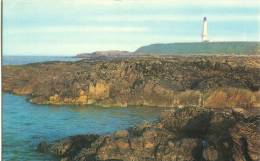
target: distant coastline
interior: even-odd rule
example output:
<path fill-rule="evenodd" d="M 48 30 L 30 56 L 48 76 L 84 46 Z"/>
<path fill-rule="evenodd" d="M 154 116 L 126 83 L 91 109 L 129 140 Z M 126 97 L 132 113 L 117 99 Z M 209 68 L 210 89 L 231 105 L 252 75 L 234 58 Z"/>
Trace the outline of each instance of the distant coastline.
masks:
<path fill-rule="evenodd" d="M 137 49 L 134 53 L 139 54 L 164 55 L 166 54 L 177 55 L 198 55 L 196 54 L 203 55 L 260 55 L 260 42 L 240 41 L 234 42 L 228 41 L 226 42 L 199 42 L 181 43 L 153 44 L 141 47 Z"/>
<path fill-rule="evenodd" d="M 163 43 L 153 44 L 140 47 L 133 52 L 116 50 L 97 51 L 90 53 L 80 53 L 75 56 L 77 58 L 100 59 L 105 58 L 109 59 L 116 58 L 122 58 L 142 56 L 150 56 L 148 55 L 156 56 L 161 55 L 166 56 L 177 55 L 181 56 L 190 55 L 205 55 L 203 56 L 210 55 L 260 55 L 260 42 L 254 41 L 228 41 L 224 42 L 193 42 Z"/>

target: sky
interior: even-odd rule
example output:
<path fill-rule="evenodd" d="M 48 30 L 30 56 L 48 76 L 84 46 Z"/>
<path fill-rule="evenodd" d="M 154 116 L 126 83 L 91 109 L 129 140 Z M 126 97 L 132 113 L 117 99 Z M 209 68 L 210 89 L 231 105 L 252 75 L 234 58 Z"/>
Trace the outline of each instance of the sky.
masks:
<path fill-rule="evenodd" d="M 3 55 L 39 55 L 66 56 L 89 52 L 104 50 L 124 50 L 133 51 L 142 46 L 157 43 L 196 42 L 201 42 L 202 23 L 203 17 L 206 16 L 208 20 L 208 32 L 210 41 L 260 41 L 260 0 L 155 0 L 3 0 Z"/>

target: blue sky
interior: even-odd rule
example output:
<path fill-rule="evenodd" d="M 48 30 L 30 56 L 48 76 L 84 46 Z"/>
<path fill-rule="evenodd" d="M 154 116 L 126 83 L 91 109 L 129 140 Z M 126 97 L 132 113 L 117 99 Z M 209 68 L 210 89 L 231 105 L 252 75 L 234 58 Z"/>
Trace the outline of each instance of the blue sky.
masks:
<path fill-rule="evenodd" d="M 202 28 L 202 22 L 203 16 L 207 16 L 209 25 L 209 37 L 210 41 L 260 41 L 260 1 L 256 0 L 161 0 L 60 0 L 4 0 L 3 29 L 3 51 L 4 55 L 73 55 L 84 52 L 90 52 L 100 50 L 115 50 L 113 49 L 134 51 L 141 46 L 153 43 L 192 42 L 197 42 L 201 40 L 200 36 Z"/>

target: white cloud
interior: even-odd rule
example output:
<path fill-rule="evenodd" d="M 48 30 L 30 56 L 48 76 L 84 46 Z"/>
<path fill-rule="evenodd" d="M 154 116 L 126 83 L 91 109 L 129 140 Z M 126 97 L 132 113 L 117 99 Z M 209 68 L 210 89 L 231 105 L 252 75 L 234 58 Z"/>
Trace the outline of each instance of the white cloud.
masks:
<path fill-rule="evenodd" d="M 166 14 L 168 15 L 162 14 L 156 14 L 154 15 L 119 15 L 103 16 L 99 16 L 95 17 L 95 20 L 104 21 L 198 21 L 202 19 L 203 17 L 203 15 L 173 15 Z M 260 15 L 215 15 L 209 14 L 211 15 L 206 15 L 210 21 L 260 21 Z"/>
<path fill-rule="evenodd" d="M 54 5 L 59 5 L 68 6 L 70 7 L 74 5 L 78 6 L 87 5 L 85 6 L 98 5 L 98 6 L 105 5 L 144 5 L 142 4 L 149 5 L 170 5 L 175 6 L 186 5 L 207 6 L 205 5 L 212 6 L 221 6 L 242 7 L 254 7 L 260 4 L 259 0 L 195 0 L 197 1 L 191 0 L 54 0 L 43 0 L 45 1 L 39 0 L 5 0 L 5 4 L 12 5 L 10 6 L 21 5 L 42 5 L 42 4 L 46 5 L 46 4 L 51 6 Z"/>
<path fill-rule="evenodd" d="M 142 27 L 120 27 L 116 26 L 112 27 L 108 27 L 104 26 L 105 27 L 99 27 L 95 26 L 91 27 L 85 26 L 87 27 L 77 26 L 49 26 L 47 27 L 41 27 L 15 28 L 9 28 L 6 30 L 8 34 L 25 33 L 67 33 L 75 32 L 82 33 L 98 33 L 102 32 L 115 33 L 130 33 L 145 32 L 149 29 Z"/>
<path fill-rule="evenodd" d="M 213 6 L 211 5 L 218 6 L 226 6 L 239 7 L 237 6 L 244 7 L 251 7 L 255 6 L 260 5 L 260 4 L 259 0 L 195 0 L 197 1 L 191 0 L 144 0 L 72 0 L 74 1 L 68 0 L 58 0 L 57 2 L 61 1 L 68 5 L 119 5 L 140 5 L 144 4 L 149 5 L 171 5 L 175 6 L 184 5 L 198 5 L 196 6 L 206 5 Z"/>
<path fill-rule="evenodd" d="M 260 8 L 260 0 L 4 0 L 4 20 L 7 27 L 4 28 L 5 47 L 7 52 L 17 53 L 18 52 L 39 53 L 43 52 L 50 53 L 72 53 L 85 52 L 97 50 L 120 49 L 125 50 L 133 50 L 142 45 L 160 42 L 200 41 L 200 28 L 193 30 L 199 34 L 195 35 L 185 34 L 185 30 L 188 26 L 183 28 L 178 26 L 178 22 L 185 22 L 180 24 L 182 25 L 188 22 L 192 21 L 192 23 L 201 22 L 203 16 L 207 16 L 210 23 L 213 22 L 231 22 L 236 21 L 240 22 L 244 25 L 248 21 L 258 22 L 260 26 Z M 233 36 L 220 37 L 227 35 L 216 30 L 218 37 L 210 37 L 211 41 L 224 40 L 259 40 L 259 36 L 254 36 L 260 34 L 256 26 L 250 26 L 243 29 L 239 28 L 231 32 L 237 36 Z M 175 31 L 173 27 L 171 34 L 168 30 L 163 32 L 164 26 L 159 24 L 162 21 L 169 21 L 169 24 L 177 24 Z M 230 23 L 219 23 L 223 31 Z M 247 30 L 254 33 L 251 35 L 243 35 L 242 32 Z M 72 33 L 70 38 L 67 40 L 67 33 Z M 70 24 L 71 26 L 64 26 L 64 24 Z M 198 12 L 192 13 L 193 9 Z M 156 24 L 156 29 L 153 25 Z M 42 24 L 46 26 L 39 26 Z M 222 13 L 218 12 L 225 11 Z"/>

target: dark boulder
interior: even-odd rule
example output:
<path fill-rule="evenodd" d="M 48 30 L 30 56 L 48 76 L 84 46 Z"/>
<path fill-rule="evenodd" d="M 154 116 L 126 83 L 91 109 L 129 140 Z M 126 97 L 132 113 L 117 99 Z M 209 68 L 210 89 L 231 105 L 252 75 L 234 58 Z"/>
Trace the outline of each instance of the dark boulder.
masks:
<path fill-rule="evenodd" d="M 260 157 L 259 149 L 260 145 L 260 138 L 259 127 L 260 117 L 253 114 L 248 117 L 241 116 L 237 117 L 236 113 L 229 111 L 217 110 L 193 107 L 188 107 L 174 111 L 167 111 L 163 113 L 160 120 L 152 124 L 145 124 L 130 128 L 127 130 L 121 130 L 107 136 L 88 135 L 84 135 L 66 138 L 60 141 L 55 142 L 48 145 L 44 143 L 39 144 L 38 149 L 43 152 L 49 152 L 59 157 L 63 160 L 80 161 L 106 161 L 110 160 L 119 161 L 170 161 L 227 161 L 231 160 L 238 161 L 258 161 Z"/>

